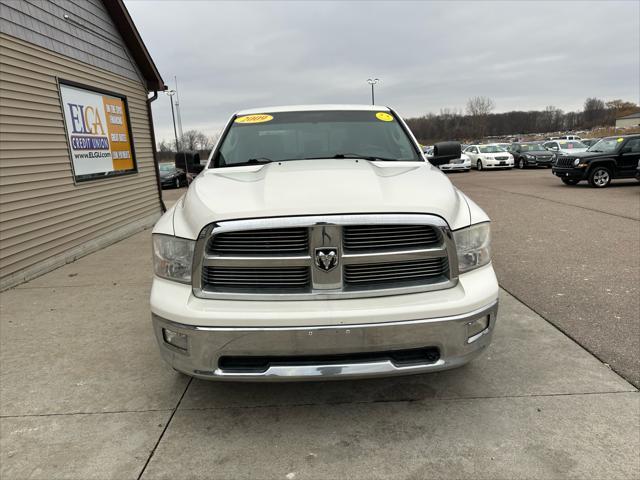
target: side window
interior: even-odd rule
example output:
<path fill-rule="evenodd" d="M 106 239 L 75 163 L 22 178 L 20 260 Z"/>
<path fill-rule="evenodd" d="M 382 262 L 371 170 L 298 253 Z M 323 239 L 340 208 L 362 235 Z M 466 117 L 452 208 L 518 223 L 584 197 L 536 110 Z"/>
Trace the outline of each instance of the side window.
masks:
<path fill-rule="evenodd" d="M 631 153 L 640 153 L 640 138 L 630 139 L 625 145 L 624 148 L 628 151 L 630 150 Z"/>
<path fill-rule="evenodd" d="M 476 147 L 471 147 L 471 153 L 475 153 L 474 154 L 478 153 L 478 151 Z"/>

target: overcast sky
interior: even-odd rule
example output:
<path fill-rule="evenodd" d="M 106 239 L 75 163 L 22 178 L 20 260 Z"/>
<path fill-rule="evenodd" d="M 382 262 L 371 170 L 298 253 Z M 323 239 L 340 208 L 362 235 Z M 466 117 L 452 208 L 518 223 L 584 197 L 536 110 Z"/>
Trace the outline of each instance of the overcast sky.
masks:
<path fill-rule="evenodd" d="M 497 111 L 541 109 L 550 104 L 565 110 L 580 110 L 586 96 L 640 102 L 640 1 L 560 2 L 525 2 L 517 1 L 485 2 L 364 2 L 251 2 L 126 0 L 127 6 L 167 86 L 174 88 L 174 74 L 178 77 L 183 129 L 199 129 L 210 135 L 218 132 L 233 112 L 244 108 L 274 105 L 326 103 L 370 103 L 370 89 L 365 79 L 373 76 L 381 79 L 376 88 L 376 103 L 392 106 L 407 118 L 446 108 L 463 109 L 469 97 L 480 95 L 494 98 Z M 173 138 L 169 98 L 162 93 L 153 106 L 157 140 Z"/>

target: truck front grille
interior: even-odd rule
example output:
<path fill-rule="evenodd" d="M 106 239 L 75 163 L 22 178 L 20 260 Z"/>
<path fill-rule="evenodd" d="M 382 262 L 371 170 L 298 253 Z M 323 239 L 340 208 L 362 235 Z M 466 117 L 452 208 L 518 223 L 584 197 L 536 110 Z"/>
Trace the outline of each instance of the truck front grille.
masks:
<path fill-rule="evenodd" d="M 450 230 L 441 218 L 430 215 L 354 215 L 295 217 L 219 222 L 204 229 L 196 245 L 193 281 L 194 294 L 202 298 L 273 299 L 274 292 L 281 299 L 342 298 L 388 295 L 449 288 L 455 285 L 457 278 L 457 257 Z"/>

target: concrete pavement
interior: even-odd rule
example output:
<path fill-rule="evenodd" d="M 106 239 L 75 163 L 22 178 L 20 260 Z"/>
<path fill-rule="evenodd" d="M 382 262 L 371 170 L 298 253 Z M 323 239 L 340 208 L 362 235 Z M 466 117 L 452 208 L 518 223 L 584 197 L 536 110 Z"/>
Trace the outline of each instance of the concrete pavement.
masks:
<path fill-rule="evenodd" d="M 40 478 L 281 478 L 285 479 L 364 478 L 637 478 L 640 474 L 640 397 L 637 390 L 605 365 L 509 294 L 502 292 L 498 325 L 492 346 L 483 356 L 462 369 L 429 375 L 351 382 L 279 384 L 225 384 L 186 379 L 161 362 L 151 331 L 148 309 L 150 278 L 150 231 L 146 231 L 0 295 L 0 478 L 5 479 Z"/>

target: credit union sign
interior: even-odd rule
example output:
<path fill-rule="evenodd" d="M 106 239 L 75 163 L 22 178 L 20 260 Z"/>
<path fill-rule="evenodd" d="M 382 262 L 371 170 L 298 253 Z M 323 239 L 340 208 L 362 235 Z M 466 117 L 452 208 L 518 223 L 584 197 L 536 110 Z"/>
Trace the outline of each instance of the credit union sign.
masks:
<path fill-rule="evenodd" d="M 135 172 L 136 168 L 132 145 L 126 101 L 124 97 L 60 82 L 60 91 L 64 115 L 64 119 L 75 179 L 81 181 L 114 176 Z"/>

